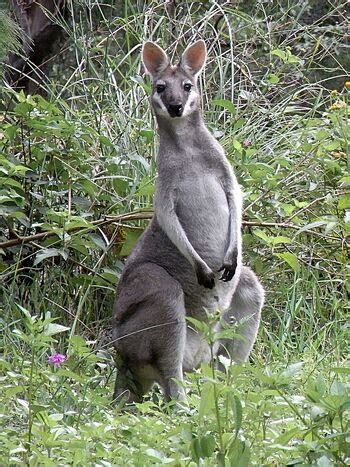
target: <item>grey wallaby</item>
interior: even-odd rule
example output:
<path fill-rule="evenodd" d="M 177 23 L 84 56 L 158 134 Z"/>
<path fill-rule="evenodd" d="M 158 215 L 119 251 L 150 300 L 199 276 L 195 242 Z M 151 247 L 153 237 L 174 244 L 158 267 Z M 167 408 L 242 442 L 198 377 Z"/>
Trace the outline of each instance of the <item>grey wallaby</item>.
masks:
<path fill-rule="evenodd" d="M 223 149 L 206 127 L 201 116 L 197 78 L 206 61 L 206 44 L 200 39 L 185 50 L 178 65 L 172 66 L 166 54 L 156 43 L 147 42 L 143 45 L 142 60 L 146 71 L 152 76 L 153 86 L 151 101 L 158 124 L 160 142 L 157 160 L 158 174 L 155 197 L 155 215 L 126 262 L 118 287 L 113 319 L 113 337 L 117 353 L 117 377 L 114 394 L 115 401 L 125 394 L 129 402 L 139 401 L 156 381 L 161 386 L 167 399 L 185 400 L 185 393 L 182 385 L 183 371 L 191 371 L 211 358 L 210 347 L 201 334 L 186 322 L 186 316 L 207 321 L 207 313 L 219 310 L 227 323 L 242 323 L 239 327 L 240 339 L 225 339 L 215 344 L 214 353 L 229 356 L 234 362 L 242 362 L 247 359 L 256 339 L 264 297 L 264 290 L 253 272 L 242 264 L 241 220 L 242 194 L 231 166 L 225 157 Z"/>

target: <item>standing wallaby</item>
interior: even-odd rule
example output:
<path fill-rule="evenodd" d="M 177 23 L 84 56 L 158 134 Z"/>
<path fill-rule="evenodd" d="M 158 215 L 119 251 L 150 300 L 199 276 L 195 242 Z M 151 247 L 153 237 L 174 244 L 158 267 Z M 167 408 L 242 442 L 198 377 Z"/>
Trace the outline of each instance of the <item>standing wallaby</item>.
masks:
<path fill-rule="evenodd" d="M 155 198 L 155 213 L 151 222 L 128 259 L 119 282 L 113 320 L 113 336 L 117 353 L 118 371 L 114 395 L 114 400 L 126 393 L 129 402 L 138 401 L 157 381 L 163 389 L 166 399 L 185 399 L 184 388 L 175 381 L 183 379 L 183 371 L 189 371 L 210 360 L 210 347 L 201 334 L 186 325 L 186 316 L 207 321 L 207 312 L 222 311 L 224 320 L 230 323 L 241 322 L 239 340 L 225 339 L 215 345 L 214 353 L 225 353 L 238 363 L 246 360 L 256 339 L 265 292 L 253 272 L 242 264 L 241 225 L 242 195 L 235 176 L 222 148 L 205 126 L 200 111 L 197 78 L 206 61 L 206 47 L 204 41 L 200 40 L 185 50 L 178 66 L 172 66 L 165 52 L 153 42 L 145 42 L 142 51 L 142 58 L 146 71 L 153 77 L 152 105 L 158 122 L 160 143 L 157 161 L 158 175 Z"/>

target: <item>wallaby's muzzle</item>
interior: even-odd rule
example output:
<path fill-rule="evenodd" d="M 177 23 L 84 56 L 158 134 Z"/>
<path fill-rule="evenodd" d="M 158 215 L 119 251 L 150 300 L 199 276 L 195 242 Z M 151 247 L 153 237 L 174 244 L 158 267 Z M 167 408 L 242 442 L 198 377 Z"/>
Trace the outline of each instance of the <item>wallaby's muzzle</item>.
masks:
<path fill-rule="evenodd" d="M 172 117 L 181 117 L 181 116 L 183 112 L 183 105 L 181 104 L 169 104 L 168 109 L 169 115 Z"/>

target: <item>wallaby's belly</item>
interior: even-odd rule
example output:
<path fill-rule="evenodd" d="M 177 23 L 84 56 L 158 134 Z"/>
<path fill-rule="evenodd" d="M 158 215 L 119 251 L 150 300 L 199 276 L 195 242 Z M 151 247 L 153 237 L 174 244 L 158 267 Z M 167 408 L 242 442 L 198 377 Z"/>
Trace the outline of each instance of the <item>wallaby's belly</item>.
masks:
<path fill-rule="evenodd" d="M 184 229 L 191 244 L 204 261 L 215 271 L 222 266 L 224 257 L 229 243 L 229 225 L 230 217 L 227 199 L 220 182 L 217 177 L 210 175 L 193 178 L 193 183 L 189 184 L 187 179 L 185 183 L 180 183 L 178 191 L 178 195 L 176 211 L 182 226 Z"/>
<path fill-rule="evenodd" d="M 230 214 L 226 196 L 218 178 L 211 175 L 193 176 L 191 185 L 186 174 L 186 182 L 177 183 L 177 195 L 176 212 L 190 242 L 200 256 L 214 272 L 218 271 L 222 266 L 229 242 L 229 230 Z M 211 311 L 219 309 L 224 310 L 229 306 L 239 275 L 240 265 L 237 269 L 237 273 L 230 283 L 218 280 L 223 272 L 217 272 L 214 289 L 207 289 L 199 285 L 194 268 L 167 236 L 158 223 L 155 216 L 151 224 L 139 241 L 128 260 L 128 268 L 138 268 L 138 263 L 151 262 L 162 267 L 180 283 L 184 292 L 186 313 L 199 319 L 206 319 L 204 309 Z"/>

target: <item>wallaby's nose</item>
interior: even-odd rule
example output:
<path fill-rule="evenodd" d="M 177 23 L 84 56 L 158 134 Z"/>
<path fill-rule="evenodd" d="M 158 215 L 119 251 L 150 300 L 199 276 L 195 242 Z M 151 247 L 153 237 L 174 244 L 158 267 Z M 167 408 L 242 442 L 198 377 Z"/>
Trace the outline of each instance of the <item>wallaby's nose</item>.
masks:
<path fill-rule="evenodd" d="M 179 117 L 181 116 L 183 111 L 183 107 L 182 104 L 169 104 L 168 109 L 168 111 L 171 117 Z"/>

